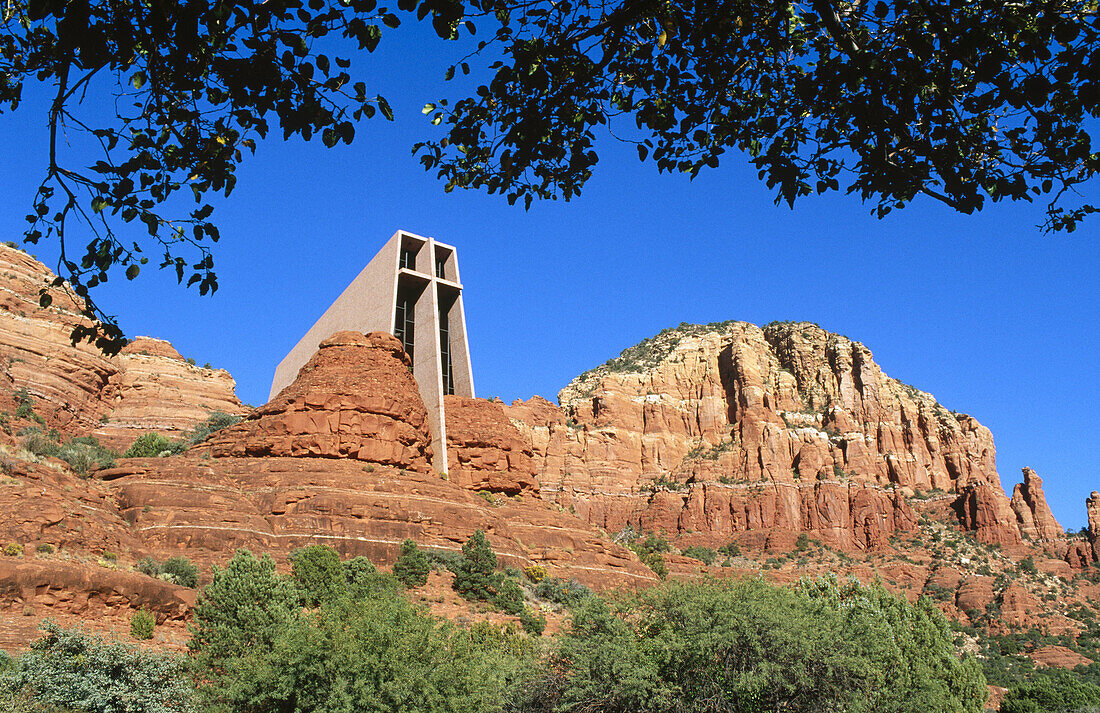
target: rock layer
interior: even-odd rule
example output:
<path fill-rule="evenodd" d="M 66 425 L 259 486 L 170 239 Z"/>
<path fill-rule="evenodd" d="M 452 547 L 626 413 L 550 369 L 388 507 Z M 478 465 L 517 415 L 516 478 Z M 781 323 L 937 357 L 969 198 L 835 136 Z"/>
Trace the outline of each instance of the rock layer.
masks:
<path fill-rule="evenodd" d="M 165 341 L 139 337 L 115 357 L 108 358 L 91 345 L 71 345 L 71 328 L 85 321 L 73 296 L 64 288 L 48 288 L 53 301 L 48 308 L 39 308 L 39 291 L 54 279 L 54 274 L 34 258 L 18 249 L 0 245 L 0 390 L 10 393 L 23 392 L 33 400 L 35 412 L 51 427 L 71 435 L 95 435 L 112 447 L 124 448 L 145 430 L 175 437 L 191 429 L 215 411 L 239 414 L 246 410 L 234 394 L 235 383 L 226 371 L 192 366 Z"/>

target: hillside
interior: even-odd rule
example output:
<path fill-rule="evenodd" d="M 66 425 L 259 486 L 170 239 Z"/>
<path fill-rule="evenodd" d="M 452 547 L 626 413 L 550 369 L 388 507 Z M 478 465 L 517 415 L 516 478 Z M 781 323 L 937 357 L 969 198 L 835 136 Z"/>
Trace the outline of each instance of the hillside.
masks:
<path fill-rule="evenodd" d="M 0 384 L 0 468 L 0 648 L 22 649 L 44 617 L 123 633 L 134 610 L 149 609 L 159 622 L 156 646 L 182 647 L 196 590 L 139 572 L 142 558 L 187 557 L 207 573 L 242 547 L 272 555 L 284 570 L 290 551 L 317 543 L 388 567 L 407 538 L 443 556 L 457 552 L 475 529 L 484 530 L 505 567 L 544 569 L 551 577 L 576 580 L 598 590 L 645 587 L 664 575 L 686 578 L 761 575 L 781 583 L 828 572 L 879 582 L 913 600 L 925 594 L 958 625 L 958 645 L 983 656 L 994 683 L 1030 663 L 1071 667 L 1100 657 L 1100 493 L 1087 498 L 1088 531 L 1067 536 L 1049 511 L 1039 475 L 1028 469 L 1010 498 L 1001 487 L 992 433 L 972 417 L 944 409 L 933 396 L 885 375 L 866 346 L 808 323 L 680 325 L 575 378 L 560 393 L 558 406 L 539 397 L 511 404 L 447 396 L 449 474 L 432 470 L 427 416 L 398 341 L 388 334 L 337 333 L 323 343 L 292 384 L 269 403 L 250 411 L 237 402 L 228 372 L 192 366 L 165 342 L 142 337 L 113 359 L 67 342 L 76 313 L 59 293 L 48 310 L 37 307 L 37 289 L 53 275 L 23 252 L 0 247 L 6 283 L 0 293 L 0 355 L 8 367 Z M 180 438 L 218 410 L 245 417 L 173 457 L 103 459 L 85 467 L 37 452 L 31 439 L 96 437 L 120 451 L 146 430 Z M 422 602 L 441 614 L 462 622 L 501 614 L 463 608 L 434 577 Z"/>

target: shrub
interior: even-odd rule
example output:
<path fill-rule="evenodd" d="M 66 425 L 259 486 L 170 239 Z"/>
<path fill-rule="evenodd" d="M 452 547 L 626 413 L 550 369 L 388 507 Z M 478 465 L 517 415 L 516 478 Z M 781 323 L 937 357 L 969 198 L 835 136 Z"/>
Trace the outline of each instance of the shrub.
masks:
<path fill-rule="evenodd" d="M 636 540 L 628 546 L 637 554 L 640 560 L 662 579 L 667 578 L 667 568 L 662 554 L 671 552 L 671 545 L 663 535 L 652 533 L 644 540 Z"/>
<path fill-rule="evenodd" d="M 535 589 L 535 596 L 569 608 L 577 606 L 590 597 L 595 596 L 589 588 L 573 579 L 562 579 L 554 577 L 549 577 L 538 584 Z"/>
<path fill-rule="evenodd" d="M 347 594 L 347 582 L 339 555 L 333 548 L 319 545 L 311 545 L 291 552 L 292 575 L 300 591 L 302 604 L 308 607 L 315 607 L 324 602 L 331 601 Z"/>
<path fill-rule="evenodd" d="M 807 550 L 809 546 L 809 539 L 807 534 L 804 532 L 798 535 L 795 545 L 795 549 L 800 552 Z"/>
<path fill-rule="evenodd" d="M 734 582 L 666 583 L 618 601 L 618 614 L 599 598 L 592 598 L 574 612 L 572 624 L 562 635 L 555 659 L 561 664 L 559 710 L 582 709 L 602 713 L 634 711 L 733 711 L 807 713 L 819 711 L 890 711 L 894 713 L 923 713 L 927 711 L 980 712 L 985 698 L 984 680 L 975 662 L 958 660 L 945 621 L 877 590 L 846 606 L 827 593 L 793 590 L 752 578 Z"/>
<path fill-rule="evenodd" d="M 169 439 L 157 433 L 149 432 L 137 438 L 123 454 L 122 458 L 138 458 L 161 457 L 180 453 L 187 449 L 187 444 Z"/>
<path fill-rule="evenodd" d="M 54 553 L 54 546 L 48 543 L 39 543 L 35 549 L 36 553 L 46 555 Z"/>
<path fill-rule="evenodd" d="M 58 458 L 68 463 L 73 470 L 82 475 L 91 469 L 113 467 L 115 463 L 115 453 L 103 446 L 94 437 L 78 437 L 62 443 L 59 434 L 54 430 L 44 434 L 39 428 L 34 427 L 21 430 L 21 435 L 24 435 L 23 448 L 37 456 Z"/>
<path fill-rule="evenodd" d="M 700 560 L 705 564 L 709 566 L 714 562 L 717 557 L 717 552 L 713 549 L 701 546 L 691 546 L 680 551 L 685 556 Z"/>
<path fill-rule="evenodd" d="M 400 554 L 393 566 L 393 575 L 407 587 L 412 588 L 424 586 L 427 582 L 431 566 L 428 556 L 410 539 L 406 539 L 402 544 Z"/>
<path fill-rule="evenodd" d="M 1001 702 L 1000 713 L 1051 713 L 1096 711 L 1100 705 L 1100 687 L 1095 684 L 1083 681 L 1075 674 L 1066 670 L 1057 669 L 1034 673 L 1032 679 L 1011 687 Z"/>
<path fill-rule="evenodd" d="M 224 568 L 212 567 L 212 581 L 203 589 L 193 610 L 192 638 L 188 646 L 197 665 L 210 673 L 214 681 L 228 684 L 233 677 L 228 672 L 255 652 L 269 650 L 275 640 L 297 616 L 299 605 L 299 594 L 295 586 L 276 572 L 274 561 L 268 555 L 258 559 L 245 549 L 240 549 Z"/>
<path fill-rule="evenodd" d="M 1033 575 L 1037 574 L 1037 568 L 1032 557 L 1029 556 L 1019 562 L 1018 567 L 1021 572 Z"/>
<path fill-rule="evenodd" d="M 366 557 L 359 556 L 343 562 L 344 575 L 348 586 L 348 594 L 353 599 L 372 598 L 382 598 L 396 596 L 403 590 L 403 585 L 393 575 L 380 572 Z"/>
<path fill-rule="evenodd" d="M 210 434 L 240 422 L 242 417 L 218 411 L 210 413 L 206 421 L 195 426 L 190 435 L 189 439 L 192 444 L 196 444 L 206 439 Z M 209 368 L 208 364 L 205 368 Z"/>
<path fill-rule="evenodd" d="M 137 610 L 131 617 L 130 622 L 130 634 L 134 639 L 143 640 L 148 640 L 153 638 L 156 624 L 156 617 L 145 609 Z"/>
<path fill-rule="evenodd" d="M 11 557 L 21 557 L 23 554 L 23 547 L 20 543 L 11 542 L 6 545 L 3 550 L 3 555 Z"/>
<path fill-rule="evenodd" d="M 200 569 L 184 556 L 175 556 L 167 560 L 159 566 L 159 574 L 165 575 L 174 583 L 185 587 L 192 588 L 196 587 L 198 582 Z"/>
<path fill-rule="evenodd" d="M 30 695 L 39 704 L 88 713 L 190 713 L 195 710 L 194 692 L 183 663 L 178 656 L 145 652 L 133 646 L 113 641 L 109 642 L 79 630 L 66 630 L 47 620 L 42 626 L 46 635 L 31 644 L 31 648 L 16 659 L 14 668 L 0 675 L 0 689 Z M 27 708 L 33 711 L 50 709 Z"/>
<path fill-rule="evenodd" d="M 731 542 L 724 546 L 719 548 L 718 552 L 728 557 L 732 557 L 739 556 L 741 553 L 740 547 L 737 543 Z"/>
<path fill-rule="evenodd" d="M 327 602 L 317 611 L 288 620 L 268 646 L 256 647 L 251 657 L 228 669 L 231 675 L 204 689 L 217 710 L 266 712 L 291 711 L 320 713 L 342 711 L 400 711 L 404 713 L 489 713 L 502 710 L 509 683 L 524 669 L 525 656 L 478 633 L 467 632 L 420 612 L 401 596 Z"/>
<path fill-rule="evenodd" d="M 487 600 L 492 598 L 494 587 L 493 575 L 498 561 L 483 531 L 478 528 L 462 547 L 462 558 L 455 564 L 453 587 L 459 594 L 468 599 Z"/>
<path fill-rule="evenodd" d="M 546 626 L 546 620 L 544 616 L 535 612 L 529 606 L 524 606 L 519 614 L 520 623 L 525 632 L 533 636 L 541 636 Z"/>
<path fill-rule="evenodd" d="M 545 566 L 535 564 L 537 565 L 530 565 L 523 570 L 525 576 L 533 583 L 537 584 L 542 582 L 547 576 L 547 570 Z"/>

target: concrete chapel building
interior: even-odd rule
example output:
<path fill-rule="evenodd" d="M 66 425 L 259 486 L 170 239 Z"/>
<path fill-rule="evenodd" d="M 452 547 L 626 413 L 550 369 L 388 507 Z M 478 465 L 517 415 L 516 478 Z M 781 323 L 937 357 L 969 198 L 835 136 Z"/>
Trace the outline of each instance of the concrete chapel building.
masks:
<path fill-rule="evenodd" d="M 455 247 L 399 229 L 387 242 L 277 366 L 269 397 L 273 398 L 296 378 L 298 372 L 318 349 L 320 343 L 337 331 L 348 330 L 361 332 L 382 331 L 391 333 L 401 341 L 413 364 L 413 374 L 429 416 L 435 469 L 447 472 L 446 437 L 443 396 L 453 394 L 473 398 L 474 389 L 465 324 L 456 251 Z"/>

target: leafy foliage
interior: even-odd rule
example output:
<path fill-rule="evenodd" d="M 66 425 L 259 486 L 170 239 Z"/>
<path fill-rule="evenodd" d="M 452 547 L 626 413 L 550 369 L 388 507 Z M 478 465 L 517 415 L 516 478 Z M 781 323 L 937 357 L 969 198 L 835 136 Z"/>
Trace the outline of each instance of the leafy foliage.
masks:
<path fill-rule="evenodd" d="M 985 699 L 984 682 L 975 664 L 955 659 L 949 636 L 921 612 L 880 590 L 862 588 L 841 593 L 834 583 L 812 585 L 800 591 L 773 586 L 758 579 L 735 582 L 666 583 L 619 602 L 617 611 L 601 599 L 591 598 L 574 613 L 572 624 L 563 636 L 556 659 L 563 668 L 558 709 L 580 706 L 589 711 L 833 711 L 911 711 L 946 710 L 978 713 Z M 910 646 L 910 642 L 926 643 L 932 651 Z"/>
<path fill-rule="evenodd" d="M 488 42 L 503 59 L 490 65 L 491 78 L 470 97 L 429 107 L 433 122 L 449 126 L 445 138 L 419 144 L 423 164 L 453 187 L 478 188 L 505 194 L 509 201 L 577 196 L 598 162 L 595 131 L 621 117 L 638 129 L 632 135 L 614 128 L 615 135 L 635 142 L 640 160 L 653 160 L 658 170 L 694 175 L 718 164 L 728 149 L 744 152 L 780 202 L 791 204 L 806 195 L 844 189 L 874 203 L 880 217 L 924 194 L 967 214 L 981 209 L 987 201 L 1048 199 L 1046 228 L 1071 230 L 1096 208 L 1089 204 L 1063 204 L 1100 169 L 1100 157 L 1091 149 L 1090 120 L 1100 113 L 1089 67 L 1100 45 L 1090 3 L 1054 0 L 1011 5 L 992 1 L 946 4 L 909 0 L 857 3 L 765 3 L 754 0 L 698 3 L 554 2 L 484 4 L 455 0 L 459 10 L 490 26 Z"/>
<path fill-rule="evenodd" d="M 494 575 L 498 561 L 483 531 L 479 529 L 475 531 L 462 547 L 462 558 L 455 564 L 453 587 L 458 593 L 466 598 L 488 600 L 495 595 L 495 579 Z"/>
<path fill-rule="evenodd" d="M 325 36 L 340 36 L 359 49 L 375 50 L 384 26 L 397 27 L 399 18 L 373 0 L 341 2 L 198 2 L 174 9 L 122 0 L 95 0 L 74 5 L 15 0 L 4 5 L 0 28 L 0 107 L 18 108 L 23 83 L 29 79 L 54 84 L 55 95 L 46 119 L 49 129 L 49 162 L 28 217 L 27 243 L 56 238 L 62 248 L 54 288 L 67 279 L 83 302 L 85 315 L 103 322 L 75 327 L 72 340 L 89 340 L 113 354 L 125 343 L 116 322 L 97 307 L 88 294 L 117 267 L 132 281 L 151 258 L 206 295 L 219 287 L 210 247 L 221 235 L 211 220 L 213 194 L 229 195 L 235 188 L 237 164 L 276 126 L 285 137 L 319 138 L 327 148 L 354 140 L 353 120 L 378 114 L 393 119 L 386 99 L 368 94 L 366 84 L 352 81 L 349 58 L 324 55 Z M 79 142 L 96 149 L 103 158 L 87 168 L 70 165 L 66 151 Z M 126 239 L 115 230 L 129 222 L 149 233 L 144 241 Z M 83 249 L 71 240 L 80 225 L 89 239 Z M 438 29 L 450 37 L 456 28 L 445 16 Z M 117 109 L 105 119 L 99 108 L 113 104 Z M 40 303 L 48 307 L 52 296 L 43 289 Z M 95 99 L 82 107 L 86 95 Z"/>
<path fill-rule="evenodd" d="M 134 639 L 143 640 L 148 640 L 153 638 L 156 624 L 156 617 L 145 609 L 140 609 L 131 616 L 130 625 L 130 634 Z"/>
<path fill-rule="evenodd" d="M 347 596 L 348 585 L 343 566 L 338 554 L 331 548 L 319 545 L 311 545 L 292 552 L 290 556 L 293 578 L 301 595 L 302 604 L 310 608 Z"/>
<path fill-rule="evenodd" d="M 193 588 L 197 585 L 200 572 L 198 567 L 185 556 L 175 556 L 164 561 L 160 562 L 150 556 L 146 556 L 137 563 L 137 570 L 149 576 L 160 578 L 185 587 Z"/>
<path fill-rule="evenodd" d="M 415 540 L 407 539 L 402 543 L 400 554 L 393 566 L 393 575 L 407 587 L 412 588 L 424 586 L 427 582 L 428 575 L 431 570 L 431 564 L 426 554 L 416 546 Z"/>
<path fill-rule="evenodd" d="M 224 568 L 212 567 L 212 581 L 202 591 L 193 611 L 192 638 L 188 645 L 194 661 L 217 682 L 232 678 L 232 672 L 256 651 L 270 648 L 277 637 L 299 614 L 299 593 L 294 585 L 277 574 L 274 561 L 269 557 L 257 558 L 248 551 L 242 549 L 237 552 Z"/>
<path fill-rule="evenodd" d="M 1030 680 L 1012 687 L 1001 702 L 1000 713 L 1043 713 L 1090 712 L 1100 710 L 1100 685 L 1081 681 L 1079 677 L 1068 671 L 1057 669 L 1038 673 Z"/>
<path fill-rule="evenodd" d="M 171 440 L 157 433 L 150 432 L 138 437 L 123 454 L 122 458 L 159 457 L 173 455 L 183 452 L 187 447 L 186 443 Z"/>
<path fill-rule="evenodd" d="M 691 546 L 681 550 L 681 555 L 700 560 L 705 564 L 709 566 L 714 562 L 717 557 L 717 552 L 711 548 L 700 546 Z"/>
<path fill-rule="evenodd" d="M 242 416 L 232 415 L 219 411 L 215 411 L 210 413 L 207 419 L 203 422 L 194 427 L 189 435 L 190 444 L 196 444 L 206 439 L 209 435 L 227 427 L 234 425 L 242 420 Z"/>
<path fill-rule="evenodd" d="M 109 642 L 79 630 L 66 630 L 49 621 L 43 623 L 44 636 L 31 644 L 31 648 L 16 659 L 13 669 L 0 673 L 0 691 L 29 694 L 38 704 L 74 709 L 87 713 L 188 713 L 195 710 L 193 689 L 180 659 L 175 656 L 149 653 L 119 642 Z"/>
<path fill-rule="evenodd" d="M 97 439 L 89 436 L 75 437 L 63 442 L 55 430 L 45 434 L 38 428 L 24 429 L 23 446 L 26 450 L 39 456 L 59 458 L 69 464 L 73 471 L 82 475 L 94 469 L 114 467 L 115 463 L 115 453 L 99 443 Z"/>
<path fill-rule="evenodd" d="M 293 578 L 278 576 L 269 558 L 258 560 L 243 549 L 203 592 L 202 602 L 196 610 L 196 640 L 192 645 L 200 677 L 211 681 L 202 691 L 213 708 L 240 711 L 299 711 L 303 713 L 333 713 L 362 710 L 479 712 L 500 710 L 511 681 L 518 679 L 533 662 L 534 649 L 499 631 L 494 634 L 482 626 L 463 631 L 419 611 L 403 597 L 400 585 L 380 587 L 377 579 L 394 581 L 361 557 L 341 563 L 332 549 L 313 545 L 295 552 Z M 299 607 L 300 600 L 314 607 L 306 612 Z"/>
<path fill-rule="evenodd" d="M 553 577 L 549 577 L 540 582 L 535 589 L 535 596 L 541 599 L 547 600 L 566 607 L 571 608 L 578 606 L 590 597 L 595 596 L 589 588 L 573 579 L 564 579 Z"/>

